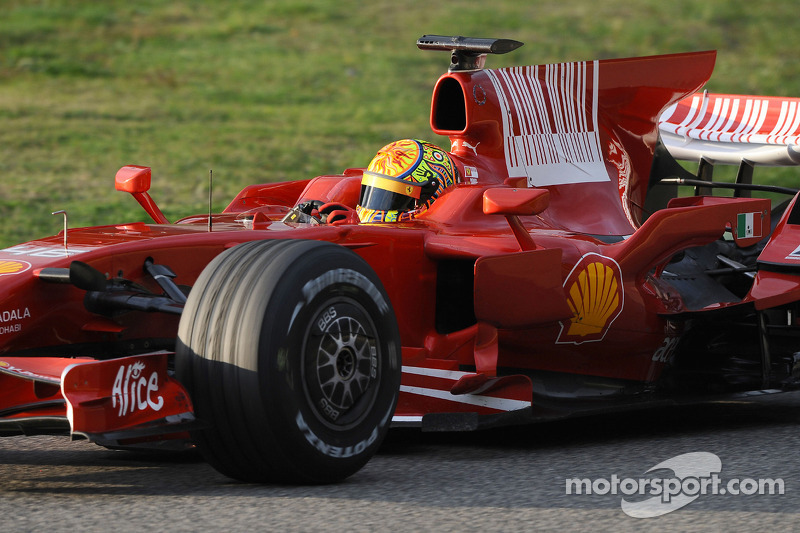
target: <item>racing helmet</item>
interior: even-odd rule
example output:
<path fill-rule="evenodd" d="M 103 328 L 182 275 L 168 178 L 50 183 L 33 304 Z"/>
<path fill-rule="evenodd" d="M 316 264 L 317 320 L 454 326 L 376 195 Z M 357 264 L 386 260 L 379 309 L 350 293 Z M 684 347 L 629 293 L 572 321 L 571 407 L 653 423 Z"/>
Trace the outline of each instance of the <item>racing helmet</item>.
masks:
<path fill-rule="evenodd" d="M 456 167 L 447 152 L 426 141 L 411 139 L 403 139 L 389 144 L 380 149 L 363 174 L 359 201 L 356 210 L 361 223 L 390 222 L 408 220 L 428 208 L 443 190 L 455 184 L 458 174 Z"/>

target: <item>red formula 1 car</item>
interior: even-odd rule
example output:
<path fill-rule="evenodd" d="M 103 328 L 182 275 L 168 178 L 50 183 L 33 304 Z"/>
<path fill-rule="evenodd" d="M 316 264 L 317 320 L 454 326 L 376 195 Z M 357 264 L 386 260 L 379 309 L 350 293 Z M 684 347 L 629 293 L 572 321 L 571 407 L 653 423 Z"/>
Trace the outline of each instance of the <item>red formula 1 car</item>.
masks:
<path fill-rule="evenodd" d="M 466 430 L 638 406 L 796 388 L 798 371 L 796 313 L 800 299 L 800 213 L 794 190 L 752 184 L 753 166 L 800 162 L 800 112 L 797 99 L 697 94 L 712 72 L 714 52 L 485 70 L 486 54 L 509 52 L 521 44 L 516 41 L 423 36 L 419 48 L 451 51 L 452 65 L 435 85 L 430 119 L 433 132 L 450 137 L 449 152 L 410 138 L 386 146 L 366 168 L 302 181 L 247 186 L 221 214 L 193 216 L 170 224 L 149 195 L 150 168 L 125 166 L 116 175 L 116 189 L 132 193 L 155 222 L 63 230 L 63 234 L 0 250 L 0 434 L 72 434 L 114 447 L 192 442 L 219 471 L 242 480 L 318 482 L 341 480 L 366 464 L 391 425 L 413 425 L 429 430 Z M 740 164 L 736 184 L 717 183 L 710 178 L 714 163 Z M 770 199 L 750 198 L 752 189 L 787 193 L 789 200 L 772 209 Z M 688 174 L 672 156 L 701 162 L 697 175 Z M 695 186 L 695 196 L 677 198 L 679 184 Z M 733 189 L 733 197 L 713 196 L 717 188 Z"/>

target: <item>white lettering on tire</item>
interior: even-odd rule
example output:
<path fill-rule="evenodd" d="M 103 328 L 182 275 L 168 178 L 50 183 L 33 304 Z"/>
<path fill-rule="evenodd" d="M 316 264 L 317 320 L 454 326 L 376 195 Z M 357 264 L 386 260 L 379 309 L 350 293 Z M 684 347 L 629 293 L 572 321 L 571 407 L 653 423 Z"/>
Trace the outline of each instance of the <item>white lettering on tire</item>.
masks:
<path fill-rule="evenodd" d="M 299 410 L 296 416 L 296 424 L 309 443 L 320 452 L 331 457 L 342 458 L 349 458 L 360 454 L 376 441 L 379 435 L 379 429 L 385 425 L 391 416 L 391 409 L 372 431 L 368 437 L 352 446 L 343 447 L 335 446 L 328 444 L 315 434 L 305 421 Z"/>
<path fill-rule="evenodd" d="M 314 279 L 309 281 L 303 286 L 302 291 L 305 300 L 298 302 L 294 310 L 288 326 L 287 331 L 291 331 L 292 326 L 297 315 L 303 306 L 311 302 L 315 296 L 327 287 L 339 283 L 344 283 L 353 285 L 362 289 L 369 295 L 377 306 L 381 314 L 383 315 L 389 312 L 390 308 L 388 303 L 376 286 L 364 275 L 351 269 L 343 268 L 339 268 L 333 270 L 327 271 L 320 276 Z"/>

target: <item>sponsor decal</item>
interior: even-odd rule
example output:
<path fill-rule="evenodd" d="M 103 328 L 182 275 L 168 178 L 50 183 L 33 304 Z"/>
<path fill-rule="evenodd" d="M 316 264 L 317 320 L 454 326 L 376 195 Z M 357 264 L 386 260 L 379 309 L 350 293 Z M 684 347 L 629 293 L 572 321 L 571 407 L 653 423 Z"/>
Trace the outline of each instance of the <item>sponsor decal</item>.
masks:
<path fill-rule="evenodd" d="M 0 311 L 0 335 L 4 335 L 10 333 L 19 333 L 22 329 L 22 325 L 16 321 L 31 317 L 31 315 L 28 307 L 23 309 L 21 308 Z"/>
<path fill-rule="evenodd" d="M 477 183 L 478 177 L 478 169 L 475 167 L 464 165 L 464 171 L 465 179 L 468 179 L 470 184 L 473 184 Z"/>
<path fill-rule="evenodd" d="M 328 444 L 318 437 L 308 425 L 299 411 L 296 416 L 296 423 L 298 428 L 304 435 L 307 441 L 322 454 L 327 455 L 331 457 L 344 458 L 352 457 L 361 453 L 368 447 L 376 441 L 379 435 L 379 429 L 386 425 L 392 414 L 392 410 L 389 410 L 379 424 L 373 430 L 367 438 L 351 446 L 341 447 Z"/>
<path fill-rule="evenodd" d="M 158 412 L 164 405 L 164 400 L 162 396 L 156 396 L 159 390 L 158 375 L 157 371 L 153 371 L 148 378 L 144 376 L 145 364 L 139 360 L 131 364 L 120 366 L 112 388 L 112 407 L 118 407 L 118 416 L 122 417 L 137 411 L 143 411 L 149 408 Z"/>
<path fill-rule="evenodd" d="M 616 167 L 618 175 L 618 189 L 622 206 L 627 218 L 631 223 L 634 228 L 639 225 L 630 212 L 629 193 L 630 178 L 632 170 L 632 163 L 628 154 L 620 142 L 611 139 L 608 144 L 608 160 Z"/>
<path fill-rule="evenodd" d="M 378 427 L 374 428 L 372 432 L 367 439 L 362 440 L 353 446 L 348 446 L 344 447 L 329 445 L 317 436 L 306 423 L 301 413 L 299 411 L 296 417 L 297 425 L 309 443 L 321 453 L 332 457 L 345 458 L 351 457 L 361 453 L 378 438 Z"/>
<path fill-rule="evenodd" d="M 480 84 L 476 84 L 473 88 L 473 99 L 477 105 L 484 105 L 486 102 L 487 96 L 485 91 Z"/>
<path fill-rule="evenodd" d="M 294 321 L 302 307 L 313 300 L 321 291 L 330 286 L 338 284 L 347 284 L 356 286 L 361 288 L 371 297 L 378 307 L 381 314 L 385 314 L 389 310 L 389 306 L 380 292 L 371 281 L 362 274 L 353 270 L 341 268 L 325 272 L 320 276 L 307 282 L 304 286 L 302 290 L 305 300 L 297 303 L 289 323 L 288 331 L 290 331 Z"/>
<path fill-rule="evenodd" d="M 591 342 L 602 340 L 610 326 L 623 310 L 624 298 L 620 267 L 613 259 L 594 253 L 590 253 L 583 256 L 571 271 L 564 284 L 567 295 L 567 302 L 573 314 L 572 318 L 561 322 L 561 328 L 556 343 L 561 344 Z"/>
<path fill-rule="evenodd" d="M 24 272 L 31 268 L 31 264 L 25 261 L 9 260 L 0 260 L 0 276 L 5 275 L 12 275 Z"/>
<path fill-rule="evenodd" d="M 798 246 L 795 250 L 790 253 L 785 259 L 796 260 L 800 260 L 800 246 Z"/>
<path fill-rule="evenodd" d="M 680 341 L 683 328 L 677 322 L 668 321 L 664 328 L 665 337 L 661 344 L 653 354 L 651 359 L 653 362 L 668 363 L 672 360 L 676 349 Z"/>
<path fill-rule="evenodd" d="M 0 323 L 6 323 L 14 320 L 18 320 L 31 317 L 31 315 L 28 307 L 22 309 L 18 308 L 16 309 L 0 311 Z"/>
<path fill-rule="evenodd" d="M 0 335 L 2 335 L 10 333 L 15 333 L 20 332 L 22 328 L 20 324 L 11 324 L 13 325 L 4 326 L 0 325 Z"/>
<path fill-rule="evenodd" d="M 732 143 L 773 144 L 794 145 L 800 143 L 800 107 L 792 98 L 748 97 L 738 97 L 734 95 L 717 95 L 704 93 L 703 96 L 696 95 L 674 104 L 663 113 L 659 123 L 660 129 L 687 138 Z"/>
<path fill-rule="evenodd" d="M 68 256 L 63 246 L 53 245 L 55 246 L 42 246 L 22 244 L 1 250 L 0 253 L 18 256 L 40 257 L 47 258 L 60 258 Z M 69 247 L 69 256 L 71 256 L 89 251 L 89 248 L 77 248 Z"/>
<path fill-rule="evenodd" d="M 680 339 L 679 337 L 673 337 L 671 338 L 667 337 L 662 343 L 652 356 L 652 361 L 657 362 L 665 363 L 669 362 Z"/>
<path fill-rule="evenodd" d="M 475 156 L 476 155 L 477 157 L 477 148 L 480 143 L 481 142 L 479 142 L 474 145 L 471 144 L 465 140 L 462 140 L 462 147 L 465 148 L 472 150 Z"/>
<path fill-rule="evenodd" d="M 753 212 L 749 213 L 738 213 L 737 218 L 736 237 L 739 239 L 762 236 L 762 214 L 759 212 Z"/>
<path fill-rule="evenodd" d="M 22 376 L 33 379 L 36 379 L 44 381 L 53 382 L 55 381 L 53 377 L 47 376 L 40 374 L 27 370 L 19 368 L 5 361 L 0 361 L 0 369 Z"/>
<path fill-rule="evenodd" d="M 539 186 L 610 181 L 601 147 L 598 123 L 599 61 L 484 70 L 494 86 L 502 112 L 504 154 L 509 177 L 527 177 L 529 186 Z"/>

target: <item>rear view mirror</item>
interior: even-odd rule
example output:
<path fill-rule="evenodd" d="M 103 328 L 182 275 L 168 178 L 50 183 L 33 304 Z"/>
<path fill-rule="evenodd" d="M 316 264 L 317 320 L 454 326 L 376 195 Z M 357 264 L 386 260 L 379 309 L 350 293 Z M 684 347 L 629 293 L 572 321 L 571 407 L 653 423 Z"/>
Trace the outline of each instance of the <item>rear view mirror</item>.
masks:
<path fill-rule="evenodd" d="M 151 184 L 151 168 L 137 165 L 128 165 L 120 168 L 115 176 L 115 186 L 116 190 L 131 193 L 134 197 L 157 224 L 169 224 L 169 222 L 147 192 Z"/>
<path fill-rule="evenodd" d="M 149 190 L 151 183 L 151 168 L 137 165 L 128 165 L 120 168 L 115 177 L 115 186 L 116 190 L 134 194 L 139 193 L 144 193 Z"/>
<path fill-rule="evenodd" d="M 483 198 L 483 213 L 488 214 L 498 214 L 510 216 L 522 216 L 535 215 L 544 211 L 549 206 L 549 191 L 545 189 L 527 188 L 492 188 L 485 190 Z"/>
<path fill-rule="evenodd" d="M 546 210 L 549 205 L 550 193 L 547 189 L 527 188 L 517 188 L 500 187 L 487 189 L 483 195 L 483 212 L 488 215 L 496 214 L 505 216 L 522 251 L 535 250 L 536 246 L 530 234 L 525 228 L 519 218 L 521 216 L 527 216 L 536 215 Z"/>

